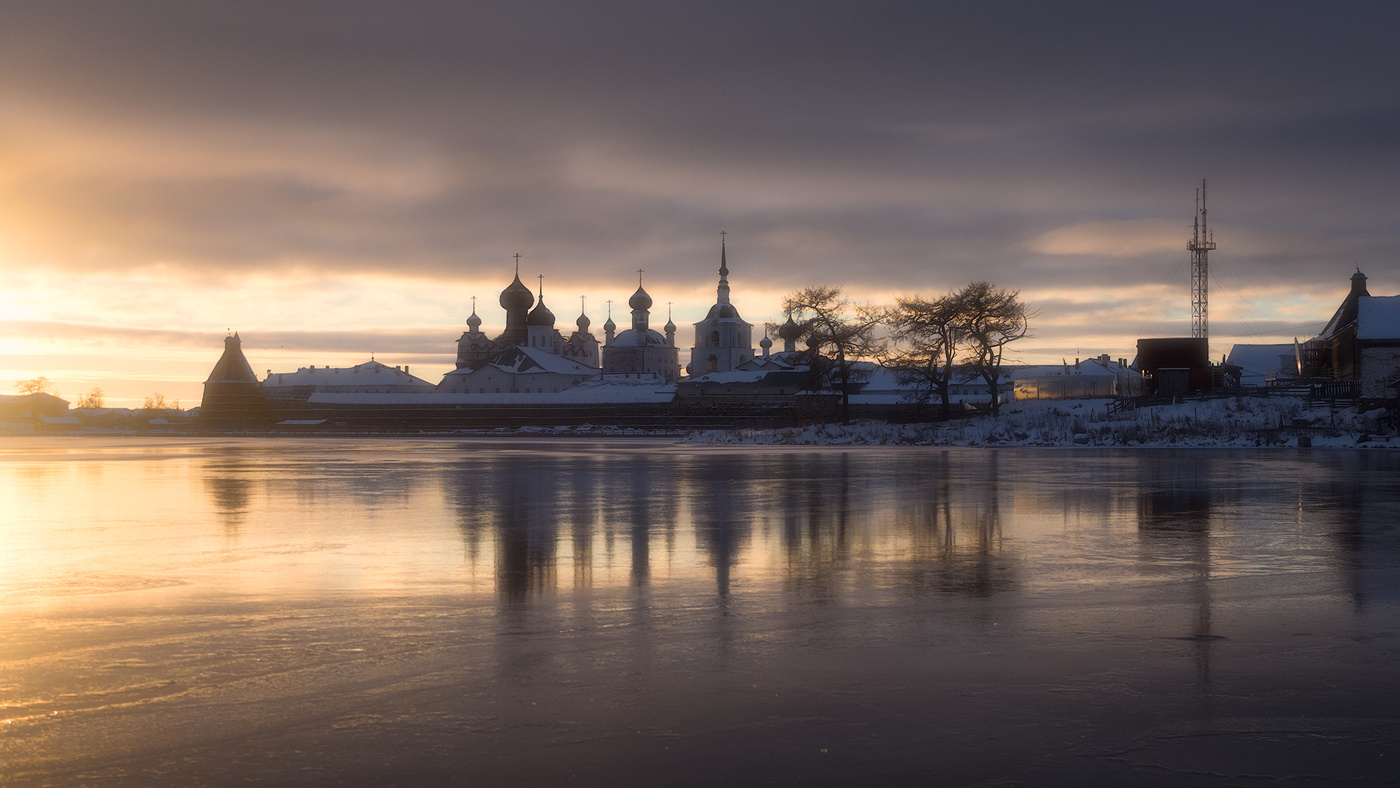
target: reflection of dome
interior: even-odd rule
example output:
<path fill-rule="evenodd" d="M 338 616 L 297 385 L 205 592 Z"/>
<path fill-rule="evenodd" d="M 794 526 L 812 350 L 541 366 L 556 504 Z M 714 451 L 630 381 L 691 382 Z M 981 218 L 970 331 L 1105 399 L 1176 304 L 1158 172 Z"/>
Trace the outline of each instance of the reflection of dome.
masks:
<path fill-rule="evenodd" d="M 466 322 L 471 329 L 476 329 L 481 325 L 482 321 L 473 310 Z"/>
<path fill-rule="evenodd" d="M 508 311 L 517 310 L 527 310 L 534 304 L 534 297 L 530 290 L 521 282 L 517 274 L 512 283 L 501 293 L 499 301 L 501 307 Z"/>
<path fill-rule="evenodd" d="M 629 305 L 632 310 L 649 310 L 653 304 L 653 300 L 640 285 L 638 289 L 629 300 Z"/>
<path fill-rule="evenodd" d="M 581 313 L 576 322 L 579 332 L 587 333 L 591 324 L 590 320 L 586 315 Z"/>
<path fill-rule="evenodd" d="M 790 318 L 780 327 L 778 331 L 779 337 L 786 341 L 794 341 L 799 338 L 803 329 Z"/>
<path fill-rule="evenodd" d="M 534 310 L 529 313 L 527 320 L 527 325 L 532 326 L 538 326 L 553 327 L 555 322 L 555 317 L 551 311 L 545 306 L 542 296 Z"/>

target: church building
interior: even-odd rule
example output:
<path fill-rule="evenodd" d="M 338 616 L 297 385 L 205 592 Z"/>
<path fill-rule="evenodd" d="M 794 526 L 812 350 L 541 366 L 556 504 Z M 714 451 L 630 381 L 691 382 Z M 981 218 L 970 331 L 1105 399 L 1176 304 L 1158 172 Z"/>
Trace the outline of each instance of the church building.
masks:
<path fill-rule="evenodd" d="M 632 328 L 616 334 L 616 326 L 610 316 L 604 326 L 603 368 L 604 374 L 653 374 L 668 383 L 675 381 L 679 375 L 678 351 L 674 339 L 676 327 L 669 319 L 665 327 L 665 336 L 649 327 L 649 311 L 653 303 L 652 299 L 642 286 L 639 278 L 639 287 L 629 300 L 633 317 Z"/>
<path fill-rule="evenodd" d="M 577 329 L 566 339 L 555 327 L 555 316 L 544 303 L 542 280 L 538 300 L 519 279 L 517 255 L 515 278 L 500 294 L 499 303 L 506 311 L 506 329 L 493 340 L 480 330 L 482 319 L 476 314 L 475 303 L 467 322 L 468 330 L 459 338 L 456 369 L 444 376 L 437 390 L 446 393 L 543 393 L 563 390 L 598 375 L 600 362 L 600 343 L 589 331 L 590 319 L 582 313 L 576 321 Z"/>
<path fill-rule="evenodd" d="M 695 341 L 687 371 L 692 378 L 709 373 L 733 371 L 753 358 L 752 325 L 742 319 L 730 301 L 726 248 L 722 239 L 717 300 L 703 320 L 695 323 Z"/>
<path fill-rule="evenodd" d="M 500 294 L 499 303 L 506 312 L 506 327 L 504 332 L 492 340 L 480 330 L 481 318 L 476 314 L 475 303 L 467 322 L 468 330 L 458 339 L 457 369 L 461 370 L 477 362 L 484 361 L 514 347 L 526 347 L 538 349 L 550 354 L 562 356 L 578 364 L 598 370 L 600 363 L 599 341 L 589 332 L 590 320 L 582 313 L 576 321 L 577 329 L 566 339 L 555 327 L 555 316 L 544 304 L 542 281 L 538 303 L 528 288 L 519 280 L 518 259 L 516 273 L 512 283 Z"/>

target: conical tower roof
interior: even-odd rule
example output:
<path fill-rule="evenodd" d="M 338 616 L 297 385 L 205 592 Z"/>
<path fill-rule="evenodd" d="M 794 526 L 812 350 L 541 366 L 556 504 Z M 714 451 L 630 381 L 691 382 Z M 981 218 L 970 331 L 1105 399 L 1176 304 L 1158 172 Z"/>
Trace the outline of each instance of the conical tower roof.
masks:
<path fill-rule="evenodd" d="M 224 339 L 225 347 L 224 352 L 205 382 L 235 382 L 258 383 L 256 376 L 241 349 L 241 339 L 236 332 Z"/>

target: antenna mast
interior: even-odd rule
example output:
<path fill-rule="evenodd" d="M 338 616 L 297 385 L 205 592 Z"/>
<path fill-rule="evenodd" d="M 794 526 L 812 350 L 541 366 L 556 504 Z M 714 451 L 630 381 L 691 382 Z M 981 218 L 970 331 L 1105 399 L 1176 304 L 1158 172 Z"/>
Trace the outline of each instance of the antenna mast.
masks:
<path fill-rule="evenodd" d="M 1193 225 L 1193 236 L 1186 246 L 1192 256 L 1192 306 L 1193 318 L 1192 337 L 1208 338 L 1208 252 L 1216 248 L 1212 233 L 1208 230 L 1207 223 L 1206 196 L 1206 182 L 1204 178 L 1196 196 L 1196 214 Z"/>

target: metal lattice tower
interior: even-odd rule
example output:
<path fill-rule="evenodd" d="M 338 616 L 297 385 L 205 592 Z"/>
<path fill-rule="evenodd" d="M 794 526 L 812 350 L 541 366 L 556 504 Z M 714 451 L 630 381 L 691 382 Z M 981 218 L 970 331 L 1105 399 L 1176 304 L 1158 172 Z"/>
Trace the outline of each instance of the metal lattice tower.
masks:
<path fill-rule="evenodd" d="M 1207 226 L 1206 193 L 1206 182 L 1203 178 L 1201 187 L 1197 190 L 1196 201 L 1196 214 L 1193 227 L 1193 236 L 1186 246 L 1192 256 L 1192 304 L 1193 320 L 1192 337 L 1208 338 L 1208 252 L 1217 247 Z"/>

